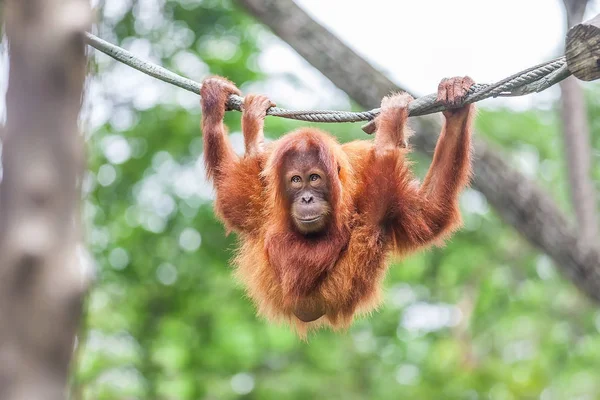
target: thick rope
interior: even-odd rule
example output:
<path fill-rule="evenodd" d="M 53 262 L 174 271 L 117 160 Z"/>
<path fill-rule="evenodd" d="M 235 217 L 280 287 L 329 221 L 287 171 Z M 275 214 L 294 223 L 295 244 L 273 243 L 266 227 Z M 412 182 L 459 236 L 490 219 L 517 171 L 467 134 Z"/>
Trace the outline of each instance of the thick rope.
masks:
<path fill-rule="evenodd" d="M 542 91 L 557 83 L 571 75 L 567 67 L 566 60 L 564 56 L 524 70 L 493 84 L 476 84 L 472 86 L 468 94 L 459 106 L 476 102 L 492 97 L 505 96 L 521 96 Z M 194 93 L 200 94 L 201 84 L 179 75 L 160 66 L 140 59 L 124 49 L 103 40 L 90 33 L 86 32 L 85 39 L 90 46 L 125 64 L 146 74 Z M 272 107 L 267 111 L 267 115 L 312 122 L 326 122 L 330 123 L 345 122 L 372 121 L 380 112 L 379 108 L 368 111 L 360 112 L 325 110 L 289 110 L 277 107 Z M 438 112 L 447 109 L 436 101 L 437 94 L 430 94 L 416 99 L 409 104 L 409 116 L 419 116 Z M 242 111 L 243 98 L 233 94 L 228 100 L 227 106 L 229 110 Z M 366 132 L 374 130 L 372 124 L 368 124 L 363 127 Z"/>

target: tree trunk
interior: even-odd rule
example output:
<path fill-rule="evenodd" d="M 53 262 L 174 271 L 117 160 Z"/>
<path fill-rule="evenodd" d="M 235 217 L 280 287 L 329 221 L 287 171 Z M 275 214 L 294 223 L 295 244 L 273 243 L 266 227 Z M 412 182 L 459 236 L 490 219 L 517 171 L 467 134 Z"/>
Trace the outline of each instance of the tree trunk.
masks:
<path fill-rule="evenodd" d="M 89 4 L 84 0 L 5 0 L 3 13 L 9 45 L 10 71 L 7 98 L 7 120 L 2 144 L 3 162 L 3 175 L 0 193 L 0 399 L 65 399 L 69 364 L 73 352 L 84 292 L 86 286 L 76 251 L 80 235 L 78 203 L 80 195 L 77 184 L 83 164 L 83 148 L 77 125 L 86 66 L 82 31 L 88 29 L 90 18 Z"/>
<path fill-rule="evenodd" d="M 475 140 L 474 168 L 475 174 L 473 184 L 487 199 L 505 221 L 517 229 L 527 240 L 552 257 L 565 274 L 593 299 L 600 301 L 600 252 L 596 244 L 592 245 L 584 241 L 570 228 L 567 220 L 549 196 L 537 185 L 509 166 L 495 150 L 482 140 Z M 237 0 L 241 5 L 299 53 L 304 58 L 362 106 L 368 109 L 378 107 L 382 97 L 393 91 L 402 90 L 309 16 L 291 0 Z M 412 123 L 417 133 L 410 141 L 416 150 L 431 156 L 440 130 L 440 122 L 438 116 L 427 116 L 413 119 Z"/>
<path fill-rule="evenodd" d="M 580 238 L 583 242 L 592 243 L 598 242 L 598 220 L 596 210 L 596 199 L 594 186 L 591 176 L 591 142 L 584 93 L 579 81 L 574 77 L 570 77 L 560 83 L 561 93 L 561 109 L 566 158 L 568 169 L 572 205 L 575 212 Z M 581 22 L 587 5 L 587 0 L 564 0 L 568 28 Z"/>

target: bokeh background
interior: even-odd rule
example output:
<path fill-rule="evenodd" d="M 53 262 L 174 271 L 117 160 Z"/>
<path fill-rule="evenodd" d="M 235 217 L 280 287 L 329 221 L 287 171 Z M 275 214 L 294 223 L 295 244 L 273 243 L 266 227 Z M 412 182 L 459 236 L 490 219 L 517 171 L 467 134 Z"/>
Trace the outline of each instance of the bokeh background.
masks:
<path fill-rule="evenodd" d="M 146 76 L 95 52 L 84 105 L 83 121 L 87 137 L 89 166 L 84 183 L 84 208 L 87 244 L 94 262 L 89 268 L 97 278 L 88 298 L 72 376 L 73 399 L 499 399 L 600 399 L 600 310 L 559 273 L 553 262 L 500 220 L 481 194 L 469 189 L 460 197 L 465 226 L 444 246 L 393 263 L 385 283 L 385 304 L 369 318 L 359 319 L 347 333 L 321 331 L 302 342 L 284 327 L 271 325 L 256 317 L 254 308 L 232 277 L 230 262 L 236 237 L 227 236 L 211 210 L 213 193 L 203 174 L 199 97 Z M 302 0 L 297 3 L 395 81 L 419 95 L 434 92 L 441 77 L 468 74 L 479 82 L 491 82 L 563 53 L 565 27 L 563 5 L 557 0 L 370 2 Z M 199 82 L 210 73 L 227 76 L 244 91 L 267 93 L 279 106 L 293 108 L 358 109 L 351 100 L 287 46 L 232 1 L 202 0 L 97 0 L 97 35 Z M 558 103 L 560 91 L 554 88 L 541 94 L 520 98 L 487 100 L 481 103 L 476 133 L 495 145 L 513 166 L 543 186 L 572 217 Z M 600 186 L 600 86 L 587 83 L 585 87 L 592 138 L 595 186 Z M 358 124 L 323 125 L 342 141 L 365 137 Z M 273 139 L 304 123 L 268 117 L 265 131 Z M 240 113 L 226 115 L 234 145 L 241 152 Z M 424 173 L 430 161 L 414 154 L 418 175 Z M 592 1 L 585 16 L 598 12 L 598 2 Z"/>

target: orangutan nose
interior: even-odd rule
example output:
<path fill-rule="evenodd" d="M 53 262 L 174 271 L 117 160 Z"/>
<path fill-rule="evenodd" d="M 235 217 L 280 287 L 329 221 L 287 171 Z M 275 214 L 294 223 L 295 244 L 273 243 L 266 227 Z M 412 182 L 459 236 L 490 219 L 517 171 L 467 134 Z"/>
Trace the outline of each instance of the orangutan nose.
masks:
<path fill-rule="evenodd" d="M 314 197 L 311 195 L 303 195 L 301 199 L 303 204 L 310 204 L 314 202 Z"/>

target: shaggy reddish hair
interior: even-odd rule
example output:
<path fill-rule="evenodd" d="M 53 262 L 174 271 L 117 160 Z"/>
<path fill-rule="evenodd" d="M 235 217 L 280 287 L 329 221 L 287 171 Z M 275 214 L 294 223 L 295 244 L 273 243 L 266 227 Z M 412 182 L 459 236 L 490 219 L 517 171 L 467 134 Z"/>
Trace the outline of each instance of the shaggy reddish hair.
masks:
<path fill-rule="evenodd" d="M 273 104 L 263 96 L 250 95 L 245 98 L 242 125 L 247 153 L 241 159 L 231 149 L 222 120 L 227 95 L 239 92 L 232 83 L 220 78 L 212 78 L 202 86 L 204 153 L 208 174 L 213 180 L 216 191 L 215 210 L 227 228 L 238 233 L 240 245 L 234 261 L 237 276 L 257 306 L 259 314 L 272 320 L 289 322 L 303 337 L 308 329 L 326 325 L 335 329 L 348 327 L 357 313 L 371 312 L 379 303 L 381 287 L 390 254 L 404 255 L 433 244 L 439 244 L 461 224 L 457 195 L 468 183 L 471 170 L 470 146 L 474 106 L 470 105 L 444 113 L 446 120 L 438 141 L 430 170 L 421 185 L 412 175 L 407 157 L 406 140 L 410 134 L 406 126 L 410 97 L 404 93 L 384 98 L 380 115 L 377 119 L 376 141 L 356 141 L 341 146 L 331 135 L 318 129 L 304 128 L 292 132 L 267 146 L 263 145 L 263 122 L 267 108 Z M 284 182 L 290 161 L 303 158 L 316 153 L 318 166 L 323 169 L 328 186 L 331 220 L 319 235 L 304 235 L 294 228 Z M 473 83 L 469 78 L 454 78 L 441 82 L 437 99 L 444 103 L 456 104 Z M 298 310 L 320 310 L 315 321 L 303 322 L 294 313 Z"/>

